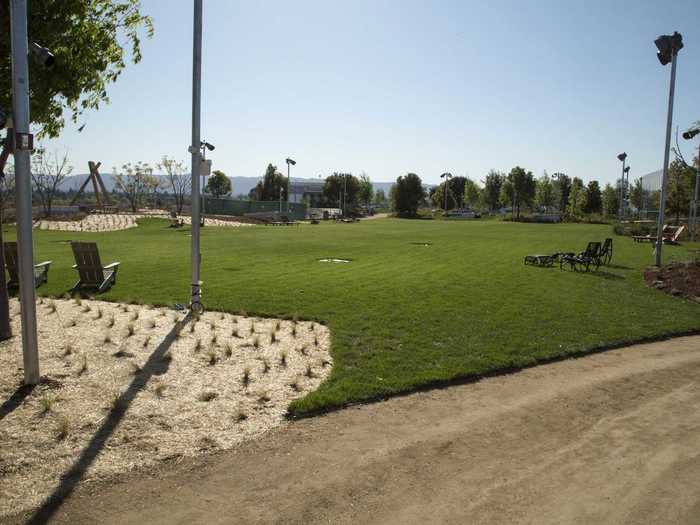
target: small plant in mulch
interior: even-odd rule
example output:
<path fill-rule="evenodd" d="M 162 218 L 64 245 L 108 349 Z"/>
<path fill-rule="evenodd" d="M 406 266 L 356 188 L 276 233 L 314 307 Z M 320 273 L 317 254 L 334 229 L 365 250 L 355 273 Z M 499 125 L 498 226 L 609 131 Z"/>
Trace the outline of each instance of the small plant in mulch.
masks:
<path fill-rule="evenodd" d="M 314 346 L 318 347 L 319 345 L 318 337 L 316 336 L 314 336 Z"/>
<path fill-rule="evenodd" d="M 130 317 L 131 322 L 132 321 L 135 321 L 139 319 L 140 313 L 137 309 L 136 311 L 134 311 Z"/>
<path fill-rule="evenodd" d="M 269 372 L 271 367 L 270 364 L 269 360 L 267 358 L 263 358 L 262 361 L 263 366 L 262 373 L 265 374 Z"/>
<path fill-rule="evenodd" d="M 68 328 L 74 327 L 77 325 L 77 321 L 75 319 L 71 319 L 68 321 L 67 322 L 65 327 Z"/>
<path fill-rule="evenodd" d="M 159 398 L 163 398 L 165 394 L 165 386 L 162 382 L 157 382 L 154 387 L 154 394 Z"/>
<path fill-rule="evenodd" d="M 326 359 L 322 359 L 321 362 L 321 366 L 324 367 L 328 366 L 332 363 L 330 361 Z"/>
<path fill-rule="evenodd" d="M 224 346 L 224 353 L 227 358 L 230 358 L 232 355 L 233 351 L 233 347 L 231 343 L 227 342 Z"/>
<path fill-rule="evenodd" d="M 314 329 L 314 323 L 310 323 L 308 326 L 308 331 L 313 331 Z"/>
<path fill-rule="evenodd" d="M 82 308 L 82 312 L 85 313 L 87 313 L 91 311 L 92 309 L 90 305 L 88 304 L 84 304 Z"/>
<path fill-rule="evenodd" d="M 299 348 L 299 352 L 303 355 L 306 356 L 308 353 L 306 346 L 302 346 Z"/>
<path fill-rule="evenodd" d="M 253 338 L 252 342 L 252 346 L 256 348 L 256 349 L 259 348 L 260 344 L 259 337 L 257 336 Z"/>
<path fill-rule="evenodd" d="M 56 401 L 56 397 L 49 395 L 45 395 L 39 399 L 39 415 L 43 415 L 52 411 L 54 407 Z"/>
<path fill-rule="evenodd" d="M 56 305 L 54 301 L 50 301 L 48 305 L 48 312 L 49 314 L 53 314 L 56 313 Z"/>
<path fill-rule="evenodd" d="M 233 417 L 234 421 L 239 422 L 241 422 L 247 419 L 248 417 L 247 413 L 240 407 L 238 407 L 235 411 Z"/>
<path fill-rule="evenodd" d="M 87 371 L 88 367 L 88 363 L 87 356 L 83 355 L 78 369 L 77 370 L 77 375 L 80 376 L 84 374 Z"/>
<path fill-rule="evenodd" d="M 68 356 L 72 354 L 74 349 L 71 343 L 66 343 L 65 347 L 64 345 L 63 357 Z"/>
<path fill-rule="evenodd" d="M 212 345 L 216 345 L 218 341 L 218 336 L 215 332 L 211 339 L 211 343 Z"/>
<path fill-rule="evenodd" d="M 54 432 L 57 441 L 63 441 L 69 434 L 71 429 L 71 425 L 69 420 L 66 416 L 62 416 L 58 418 Z"/>
<path fill-rule="evenodd" d="M 126 333 L 127 338 L 133 336 L 135 333 L 135 327 L 133 323 L 129 323 L 127 326 L 127 335 Z"/>
<path fill-rule="evenodd" d="M 147 328 L 152 329 L 156 327 L 156 323 L 155 319 L 152 318 L 148 320 L 146 324 Z"/>
<path fill-rule="evenodd" d="M 110 316 L 107 321 L 106 325 L 109 329 L 110 328 L 114 327 L 115 323 L 115 319 L 114 315 L 110 315 Z"/>
<path fill-rule="evenodd" d="M 249 366 L 245 366 L 247 367 L 244 367 L 241 381 L 244 386 L 247 387 L 250 383 L 252 380 L 251 372 L 251 368 Z"/>
<path fill-rule="evenodd" d="M 251 335 L 255 333 L 255 326 L 254 322 L 251 322 L 249 330 L 249 332 Z"/>
<path fill-rule="evenodd" d="M 126 350 L 122 347 L 116 352 L 111 355 L 114 357 L 119 358 L 123 358 L 134 357 L 134 354 Z"/>
<path fill-rule="evenodd" d="M 112 343 L 112 339 L 110 334 L 109 332 L 105 334 L 103 338 L 103 344 L 107 345 Z"/>
<path fill-rule="evenodd" d="M 270 392 L 265 391 L 261 392 L 258 396 L 258 401 L 260 404 L 264 404 L 269 402 L 271 401 L 271 397 L 269 393 Z"/>
<path fill-rule="evenodd" d="M 296 338 L 297 336 L 297 328 L 295 323 L 292 327 L 291 333 L 293 338 Z"/>
<path fill-rule="evenodd" d="M 270 343 L 273 344 L 277 342 L 277 338 L 276 333 L 275 331 L 272 331 L 270 335 Z"/>
<path fill-rule="evenodd" d="M 285 368 L 288 364 L 288 355 L 286 351 L 282 351 L 279 355 L 280 365 Z"/>
<path fill-rule="evenodd" d="M 74 301 L 77 306 L 81 306 L 82 305 L 82 301 L 80 297 L 78 296 L 77 295 L 74 299 Z"/>
<path fill-rule="evenodd" d="M 151 336 L 149 335 L 144 338 L 142 345 L 143 348 L 147 348 L 150 342 Z"/>
<path fill-rule="evenodd" d="M 173 358 L 173 357 L 170 351 L 166 351 L 160 359 L 162 362 L 167 363 L 171 362 Z"/>
<path fill-rule="evenodd" d="M 130 362 L 130 371 L 132 375 L 137 375 L 142 370 L 141 366 L 134 362 Z"/>
<path fill-rule="evenodd" d="M 239 331 L 238 328 L 233 328 L 232 333 L 232 337 L 238 338 L 242 337 L 239 335 Z"/>
<path fill-rule="evenodd" d="M 98 307 L 96 311 L 96 315 L 94 318 L 94 320 L 98 320 L 102 318 L 103 317 L 103 313 L 102 308 Z"/>
<path fill-rule="evenodd" d="M 274 327 L 275 331 L 279 331 L 281 328 L 281 324 L 279 320 L 277 322 L 276 320 Z"/>
<path fill-rule="evenodd" d="M 218 395 L 216 392 L 212 391 L 205 391 L 201 393 L 200 393 L 197 399 L 201 402 L 209 402 L 215 399 Z"/>
<path fill-rule="evenodd" d="M 294 378 L 289 384 L 290 388 L 296 392 L 301 392 L 303 387 L 303 386 L 300 379 L 298 378 Z"/>
<path fill-rule="evenodd" d="M 200 351 L 202 347 L 202 343 L 201 338 L 197 338 L 195 341 L 194 352 L 198 352 Z"/>
<path fill-rule="evenodd" d="M 311 378 L 315 377 L 312 366 L 309 364 L 307 364 L 305 371 L 305 376 L 309 378 Z"/>
<path fill-rule="evenodd" d="M 209 365 L 215 365 L 218 361 L 218 355 L 215 350 L 211 349 L 207 352 L 207 358 Z"/>

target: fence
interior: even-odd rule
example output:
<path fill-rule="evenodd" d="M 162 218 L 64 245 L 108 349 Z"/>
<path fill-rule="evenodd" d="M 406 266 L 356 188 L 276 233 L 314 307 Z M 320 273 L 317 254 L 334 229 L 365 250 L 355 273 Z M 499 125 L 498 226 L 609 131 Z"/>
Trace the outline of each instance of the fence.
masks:
<path fill-rule="evenodd" d="M 251 213 L 258 213 L 265 212 L 274 213 L 280 211 L 280 201 L 252 201 L 225 199 L 205 197 L 204 204 L 203 213 L 217 215 L 225 215 L 242 216 Z M 288 203 L 283 201 L 281 204 L 281 213 L 297 220 L 303 220 L 306 216 L 306 205 L 301 203 Z"/>

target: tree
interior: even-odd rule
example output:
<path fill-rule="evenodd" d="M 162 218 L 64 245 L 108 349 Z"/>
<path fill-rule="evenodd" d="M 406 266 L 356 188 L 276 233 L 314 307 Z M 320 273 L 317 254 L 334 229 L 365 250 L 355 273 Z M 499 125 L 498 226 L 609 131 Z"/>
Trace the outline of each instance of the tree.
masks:
<path fill-rule="evenodd" d="M 634 182 L 630 191 L 630 202 L 638 211 L 643 209 L 649 201 L 649 191 L 643 187 L 643 182 L 641 178 L 637 178 Z"/>
<path fill-rule="evenodd" d="M 140 0 L 32 0 L 28 5 L 28 23 L 32 40 L 50 49 L 55 54 L 55 65 L 48 71 L 33 60 L 29 60 L 29 77 L 31 81 L 30 113 L 33 125 L 40 127 L 40 135 L 56 137 L 65 125 L 64 115 L 70 115 L 74 123 L 85 110 L 100 108 L 100 104 L 109 102 L 107 87 L 116 80 L 125 67 L 128 55 L 134 64 L 141 60 L 141 35 L 144 31 L 149 38 L 153 35 L 152 19 L 140 13 Z M 0 107 L 11 108 L 10 17 L 9 2 L 0 2 Z"/>
<path fill-rule="evenodd" d="M 141 205 L 144 196 L 148 193 L 152 178 L 152 169 L 148 164 L 139 161 L 134 164 L 128 163 L 122 166 L 123 173 L 118 173 L 114 167 L 113 172 L 116 190 L 122 193 L 127 199 L 133 212 L 137 211 Z"/>
<path fill-rule="evenodd" d="M 519 218 L 522 205 L 530 205 L 534 199 L 536 184 L 532 172 L 526 171 L 522 168 L 517 166 L 512 169 L 507 178 L 508 184 L 501 188 L 501 195 L 506 198 L 512 206 L 515 218 Z"/>
<path fill-rule="evenodd" d="M 586 213 L 602 213 L 602 196 L 599 184 L 597 181 L 593 180 L 588 183 L 586 190 L 586 201 L 583 210 Z"/>
<path fill-rule="evenodd" d="M 374 192 L 372 184 L 368 175 L 364 172 L 362 172 L 359 179 L 360 188 L 359 191 L 359 199 L 365 206 L 369 206 L 372 201 L 373 194 Z"/>
<path fill-rule="evenodd" d="M 379 189 L 374 194 L 374 204 L 379 205 L 383 205 L 386 201 L 386 195 L 384 191 L 385 190 Z"/>
<path fill-rule="evenodd" d="M 586 190 L 582 180 L 580 178 L 574 177 L 572 181 L 569 193 L 569 200 L 567 210 L 568 215 L 572 217 L 580 217 L 583 213 L 586 203 Z"/>
<path fill-rule="evenodd" d="M 467 179 L 466 177 L 458 176 L 448 179 L 449 183 L 447 185 L 448 196 L 447 201 L 447 209 L 459 208 L 463 206 L 464 202 L 465 187 Z M 445 204 L 445 182 L 443 182 L 438 186 L 432 188 L 430 192 L 430 198 L 434 206 L 444 208 Z"/>
<path fill-rule="evenodd" d="M 64 152 L 61 156 L 56 150 L 52 154 L 48 153 L 42 148 L 38 148 L 32 157 L 32 172 L 31 174 L 34 190 L 39 196 L 44 215 L 48 218 L 51 214 L 52 204 L 57 192 L 65 178 L 72 172 L 73 167 L 69 165 L 68 157 L 68 153 Z"/>
<path fill-rule="evenodd" d="M 225 173 L 219 170 L 215 170 L 209 178 L 206 188 L 206 191 L 213 195 L 216 199 L 222 196 L 231 194 L 232 189 L 232 185 Z"/>
<path fill-rule="evenodd" d="M 185 201 L 185 197 L 191 190 L 191 184 L 192 180 L 191 175 L 184 163 L 171 159 L 164 155 L 161 162 L 157 165 L 158 169 L 165 172 L 169 184 L 175 199 L 176 211 L 179 216 L 182 212 Z"/>
<path fill-rule="evenodd" d="M 602 204 L 603 214 L 606 216 L 611 217 L 615 216 L 618 212 L 619 204 L 619 194 L 616 190 L 611 184 L 607 183 L 604 188 L 602 192 Z"/>
<path fill-rule="evenodd" d="M 550 178 L 545 171 L 543 176 L 536 181 L 535 200 L 537 206 L 546 210 L 555 205 L 555 196 L 554 187 Z"/>
<path fill-rule="evenodd" d="M 505 175 L 492 169 L 484 180 L 484 188 L 482 192 L 482 199 L 485 206 L 491 213 L 500 206 L 501 187 L 505 179 Z"/>
<path fill-rule="evenodd" d="M 471 208 L 476 207 L 481 197 L 481 190 L 478 185 L 474 181 L 469 178 L 466 178 L 464 188 L 464 199 L 465 203 Z"/>
<path fill-rule="evenodd" d="M 569 194 L 572 182 L 570 177 L 562 173 L 554 173 L 552 177 L 555 194 L 558 195 L 559 199 L 557 203 L 560 212 L 565 213 L 568 207 L 569 199 Z"/>
<path fill-rule="evenodd" d="M 682 213 L 687 213 L 689 209 L 693 190 L 692 182 L 696 171 L 691 167 L 677 159 L 670 163 L 668 171 L 668 180 L 666 206 L 669 215 L 675 215 L 677 224 L 678 224 Z"/>
<path fill-rule="evenodd" d="M 391 188 L 390 196 L 393 210 L 401 216 L 408 217 L 415 217 L 420 204 L 426 196 L 420 177 L 413 173 L 408 173 L 407 175 L 398 177 L 395 184 Z"/>
<path fill-rule="evenodd" d="M 7 208 L 14 204 L 15 180 L 13 165 L 9 164 L 5 167 L 4 176 L 0 178 L 0 223 L 5 222 L 5 212 Z"/>
<path fill-rule="evenodd" d="M 269 164 L 263 177 L 263 180 L 256 185 L 255 192 L 256 199 L 260 201 L 272 201 L 279 200 L 281 190 L 286 187 L 286 180 L 284 176 L 277 171 L 277 167 L 271 164 Z"/>
<path fill-rule="evenodd" d="M 326 178 L 322 192 L 323 200 L 327 207 L 331 207 L 336 206 L 342 209 L 344 214 L 356 211 L 360 190 L 360 182 L 358 178 L 349 173 L 343 173 L 335 172 Z"/>

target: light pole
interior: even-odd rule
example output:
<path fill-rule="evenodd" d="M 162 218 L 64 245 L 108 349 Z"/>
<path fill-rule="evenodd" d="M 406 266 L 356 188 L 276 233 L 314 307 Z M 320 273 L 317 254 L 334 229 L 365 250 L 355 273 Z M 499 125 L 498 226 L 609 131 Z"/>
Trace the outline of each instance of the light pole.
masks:
<path fill-rule="evenodd" d="M 201 290 L 200 269 L 201 260 L 200 245 L 200 177 L 202 156 L 200 152 L 201 143 L 200 134 L 201 100 L 201 70 L 202 48 L 202 0 L 194 0 L 193 33 L 193 59 L 192 82 L 192 139 L 190 147 L 192 180 L 191 187 L 192 214 L 191 221 L 192 238 L 191 249 L 191 294 L 190 309 L 194 312 L 201 312 L 203 308 L 201 301 Z"/>
<path fill-rule="evenodd" d="M 625 175 L 625 162 L 628 155 L 624 152 L 617 156 L 618 160 L 622 161 L 622 173 L 620 181 L 618 215 L 618 220 L 622 221 L 623 215 L 624 185 Z"/>
<path fill-rule="evenodd" d="M 287 190 L 286 188 L 287 196 L 286 194 L 287 200 L 286 198 L 287 204 L 287 210 L 285 211 L 289 212 L 290 184 L 290 166 L 297 164 L 295 163 L 297 162 L 290 158 L 286 158 L 287 168 L 288 166 Z"/>
<path fill-rule="evenodd" d="M 448 172 L 441 174 L 441 178 L 445 179 L 444 186 L 444 213 L 446 217 L 447 215 L 447 208 L 448 184 L 449 180 L 452 176 L 452 174 Z"/>
<path fill-rule="evenodd" d="M 654 42 L 658 50 L 657 57 L 663 66 L 671 62 L 671 73 L 669 91 L 665 147 L 659 210 L 657 225 L 657 235 L 655 255 L 655 262 L 656 266 L 661 266 L 662 258 L 663 232 L 663 227 L 665 211 L 666 188 L 670 148 L 672 122 L 677 58 L 677 54 L 683 46 L 681 33 L 675 32 L 671 35 L 663 35 L 658 37 Z"/>
<path fill-rule="evenodd" d="M 18 247 L 19 257 L 19 275 L 24 378 L 25 384 L 37 384 L 40 379 L 38 350 L 33 258 L 31 175 L 30 168 L 30 157 L 33 146 L 33 137 L 30 133 L 28 60 L 27 13 L 27 0 L 10 0 L 11 16 L 12 87 L 13 115 L 14 127 L 12 137 L 15 166 Z M 51 66 L 44 56 L 44 65 Z"/>
<path fill-rule="evenodd" d="M 343 208 L 342 212 L 344 218 L 346 215 L 346 205 L 347 199 L 346 201 L 347 187 L 347 181 L 348 173 L 344 173 L 344 180 L 343 201 Z"/>
<path fill-rule="evenodd" d="M 624 217 L 625 210 L 629 209 L 629 205 L 631 193 L 631 187 L 629 181 L 629 177 L 630 167 L 628 164 L 624 170 L 625 177 L 623 198 L 624 196 L 624 204 L 623 215 Z"/>
<path fill-rule="evenodd" d="M 201 182 L 202 194 L 201 199 L 202 203 L 201 214 L 202 216 L 206 215 L 205 205 L 206 203 L 204 193 L 206 178 L 209 173 L 205 170 L 207 169 L 206 158 L 206 150 L 213 151 L 216 147 L 206 141 L 201 141 L 201 159 L 200 170 Z"/>
<path fill-rule="evenodd" d="M 698 151 L 698 164 L 696 172 L 696 177 L 693 201 L 692 199 L 689 214 L 689 225 L 691 242 L 695 242 L 695 231 L 697 223 L 697 211 L 700 188 L 700 144 L 699 142 Z M 696 135 L 700 133 L 700 127 L 696 127 L 690 129 L 683 133 L 683 138 L 687 140 L 692 140 Z"/>

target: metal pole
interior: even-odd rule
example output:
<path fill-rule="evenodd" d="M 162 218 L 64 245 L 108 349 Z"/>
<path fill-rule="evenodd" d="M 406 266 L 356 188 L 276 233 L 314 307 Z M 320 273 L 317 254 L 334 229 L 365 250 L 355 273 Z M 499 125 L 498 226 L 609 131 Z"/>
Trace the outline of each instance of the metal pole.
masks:
<path fill-rule="evenodd" d="M 448 180 L 446 176 L 443 190 L 444 192 L 444 209 L 445 217 L 447 214 L 447 188 Z"/>
<path fill-rule="evenodd" d="M 343 201 L 343 217 L 347 216 L 346 215 L 346 204 L 347 184 L 347 178 L 348 174 L 346 173 L 344 176 L 344 180 Z"/>
<path fill-rule="evenodd" d="M 289 202 L 290 174 L 290 164 L 291 163 L 287 162 L 288 170 L 287 188 L 286 201 L 286 208 L 287 214 L 289 211 Z"/>
<path fill-rule="evenodd" d="M 662 228 L 665 219 L 666 189 L 670 149 L 671 134 L 676 71 L 677 53 L 675 50 L 672 54 L 671 75 L 669 93 L 667 118 L 666 137 L 661 187 L 659 212 L 657 224 L 657 237 L 655 255 L 655 262 L 656 266 L 661 266 L 662 258 L 663 234 Z"/>
<path fill-rule="evenodd" d="M 696 172 L 696 179 L 695 183 L 694 196 L 691 206 L 689 222 L 692 220 L 690 230 L 690 234 L 691 242 L 695 242 L 695 231 L 697 224 L 697 210 L 700 188 L 700 144 L 699 142 L 698 151 L 698 166 Z"/>
<path fill-rule="evenodd" d="M 621 221 L 623 217 L 623 203 L 624 195 L 625 173 L 625 165 L 626 157 L 622 161 L 622 170 L 620 183 L 619 200 L 619 220 Z"/>
<path fill-rule="evenodd" d="M 27 0 L 11 0 L 11 18 L 13 106 L 13 117 L 15 137 L 15 149 L 14 147 L 18 246 L 22 344 L 23 348 L 24 384 L 37 384 L 40 380 L 38 350 L 35 293 L 35 282 L 33 262 L 32 213 L 32 203 L 30 161 L 31 152 L 28 145 L 17 139 L 21 134 L 28 136 L 30 120 L 29 113 L 28 45 L 27 34 Z"/>
<path fill-rule="evenodd" d="M 190 306 L 193 311 L 201 311 L 201 292 L 200 269 L 201 260 L 200 245 L 200 188 L 201 158 L 200 149 L 201 145 L 200 130 L 201 102 L 201 66 L 202 44 L 202 0 L 194 0 L 193 43 L 192 97 L 192 142 L 190 147 L 192 172 L 192 209 L 191 228 L 192 232 L 191 255 L 192 274 L 191 279 L 191 302 Z"/>

